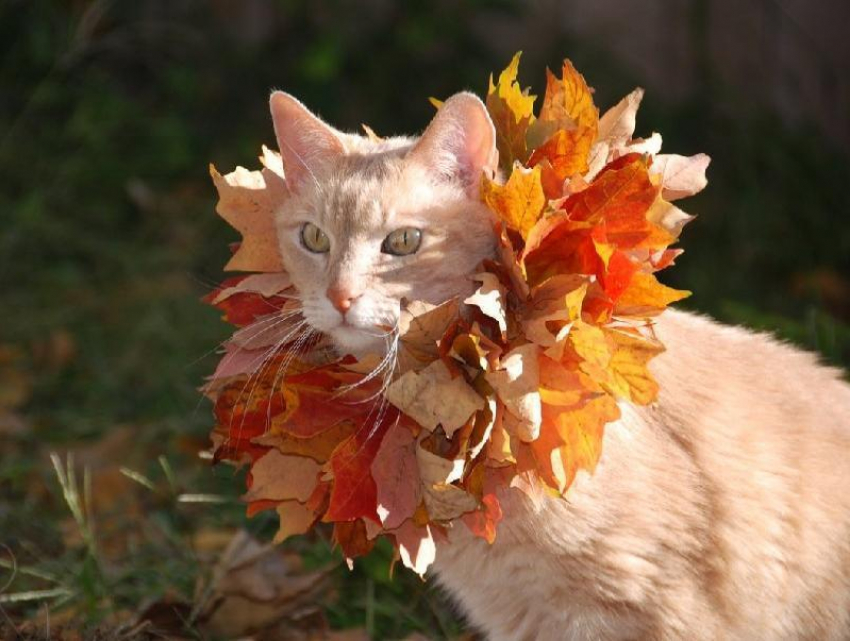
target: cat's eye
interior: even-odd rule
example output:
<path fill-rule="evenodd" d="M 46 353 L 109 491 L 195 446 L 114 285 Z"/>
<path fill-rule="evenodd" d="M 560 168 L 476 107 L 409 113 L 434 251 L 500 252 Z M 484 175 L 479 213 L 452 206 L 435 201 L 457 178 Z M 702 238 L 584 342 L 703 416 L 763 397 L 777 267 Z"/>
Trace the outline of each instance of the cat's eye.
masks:
<path fill-rule="evenodd" d="M 414 253 L 420 248 L 422 234 L 420 230 L 412 227 L 406 227 L 394 231 L 387 236 L 383 242 L 381 249 L 383 253 L 399 256 L 409 255 Z"/>
<path fill-rule="evenodd" d="M 314 253 L 325 253 L 329 251 L 330 247 L 330 241 L 327 235 L 319 228 L 315 225 L 308 222 L 303 225 L 301 229 L 301 241 L 306 249 Z"/>

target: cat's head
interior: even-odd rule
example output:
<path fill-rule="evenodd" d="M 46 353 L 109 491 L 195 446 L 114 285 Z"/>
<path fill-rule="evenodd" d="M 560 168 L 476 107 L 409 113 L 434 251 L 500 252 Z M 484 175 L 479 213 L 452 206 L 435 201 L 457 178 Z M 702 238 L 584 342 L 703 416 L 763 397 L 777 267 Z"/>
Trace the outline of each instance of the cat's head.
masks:
<path fill-rule="evenodd" d="M 403 299 L 437 303 L 472 292 L 471 275 L 480 261 L 492 255 L 495 245 L 491 213 L 477 198 L 482 172 L 493 174 L 497 158 L 494 127 L 481 100 L 469 93 L 457 94 L 445 102 L 420 138 L 391 138 L 382 140 L 343 133 L 329 127 L 290 95 L 275 91 L 271 97 L 271 113 L 291 196 L 278 213 L 277 226 L 283 262 L 301 296 L 304 317 L 313 328 L 331 337 L 340 352 L 358 355 L 385 351 L 389 343 L 388 329 L 396 325 Z"/>

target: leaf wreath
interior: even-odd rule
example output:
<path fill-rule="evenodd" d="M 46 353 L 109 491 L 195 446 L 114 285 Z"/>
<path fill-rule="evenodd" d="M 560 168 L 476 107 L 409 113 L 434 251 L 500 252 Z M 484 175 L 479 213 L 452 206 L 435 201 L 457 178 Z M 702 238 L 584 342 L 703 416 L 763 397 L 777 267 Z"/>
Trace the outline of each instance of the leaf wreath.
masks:
<path fill-rule="evenodd" d="M 236 329 L 204 391 L 215 403 L 214 458 L 248 465 L 248 514 L 275 508 L 281 520 L 277 540 L 305 532 L 319 521 L 334 523 L 334 539 L 348 559 L 367 553 L 378 536 L 390 537 L 403 564 L 424 575 L 449 527 L 466 527 L 492 544 L 501 518 L 500 491 L 510 487 L 534 495 L 565 496 L 579 470 L 592 473 L 599 459 L 604 427 L 619 417 L 618 400 L 644 405 L 655 401 L 658 389 L 647 364 L 664 349 L 652 332 L 652 318 L 689 294 L 661 285 L 654 273 L 672 264 L 682 250 L 670 248 L 690 217 L 670 202 L 704 189 L 708 156 L 660 155 L 661 136 L 632 139 L 643 90 L 637 89 L 600 117 L 583 76 L 566 60 L 559 77 L 549 71 L 542 107 L 535 117 L 535 98 L 517 84 L 519 53 L 489 88 L 485 103 L 496 127 L 498 151 L 507 180 L 502 184 L 483 178 L 481 198 L 497 217 L 498 261 L 485 261 L 474 278 L 481 285 L 471 297 L 434 306 L 414 301 L 403 311 L 399 330 L 396 374 L 387 383 L 373 373 L 385 363 L 336 357 L 325 338 L 306 328 L 295 291 L 281 263 L 275 239 L 273 211 L 288 195 L 280 155 L 263 147 L 261 171 L 239 168 L 224 176 L 209 168 L 219 194 L 218 213 L 244 236 L 225 269 L 254 273 L 229 279 L 206 297 Z"/>

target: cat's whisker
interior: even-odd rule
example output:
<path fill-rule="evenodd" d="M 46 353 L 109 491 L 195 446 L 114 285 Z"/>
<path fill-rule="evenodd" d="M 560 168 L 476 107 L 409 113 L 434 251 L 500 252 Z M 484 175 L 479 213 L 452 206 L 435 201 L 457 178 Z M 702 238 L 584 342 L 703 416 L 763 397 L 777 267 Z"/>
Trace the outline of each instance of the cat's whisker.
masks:
<path fill-rule="evenodd" d="M 238 407 L 248 386 L 252 385 L 251 390 L 243 407 L 249 406 L 260 380 L 269 364 L 279 352 L 292 342 L 291 337 L 300 332 L 303 327 L 308 321 L 303 320 L 298 323 L 282 338 L 263 355 L 259 368 L 251 374 L 240 392 L 234 407 Z M 239 428 L 239 437 L 246 421 L 246 415 L 244 411 Z M 233 427 L 233 417 L 231 413 L 231 424 L 228 426 L 230 431 Z"/>

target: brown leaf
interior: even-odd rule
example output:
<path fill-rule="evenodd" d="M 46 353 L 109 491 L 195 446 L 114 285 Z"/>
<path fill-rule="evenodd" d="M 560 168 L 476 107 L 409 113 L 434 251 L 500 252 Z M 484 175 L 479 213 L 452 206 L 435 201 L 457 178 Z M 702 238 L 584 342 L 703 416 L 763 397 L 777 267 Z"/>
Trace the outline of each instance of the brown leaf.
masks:
<path fill-rule="evenodd" d="M 282 454 L 276 450 L 270 450 L 255 462 L 251 469 L 252 483 L 249 490 L 243 498 L 247 501 L 268 500 L 280 501 L 293 499 L 303 503 L 309 499 L 315 488 L 321 466 L 309 457 Z"/>
<path fill-rule="evenodd" d="M 303 571 L 299 557 L 270 545 L 261 544 L 241 530 L 233 539 L 214 570 L 210 582 L 199 594 L 195 607 L 199 614 L 199 627 L 204 634 L 218 638 L 236 638 L 273 630 L 279 634 L 278 638 L 298 638 L 294 635 L 299 623 L 313 613 L 320 611 L 320 605 L 327 597 L 332 586 L 330 570 Z"/>
<path fill-rule="evenodd" d="M 474 412 L 484 407 L 484 401 L 460 376 L 453 378 L 444 364 L 440 361 L 435 361 L 419 372 L 409 371 L 392 383 L 386 391 L 385 396 L 390 402 L 425 428 L 432 431 L 440 424 L 449 437 L 459 428 L 466 423 Z"/>
<path fill-rule="evenodd" d="M 267 167 L 261 171 L 249 171 L 241 166 L 224 177 L 210 164 L 210 172 L 219 194 L 219 201 L 215 211 L 243 235 L 242 244 L 224 268 L 231 271 L 281 272 L 283 268 L 277 243 L 277 234 L 274 222 L 274 210 L 281 204 L 288 194 L 283 178 Z"/>
<path fill-rule="evenodd" d="M 404 424 L 397 424 L 390 427 L 372 464 L 371 471 L 377 487 L 378 517 L 387 530 L 399 527 L 404 521 L 412 517 L 421 499 L 421 486 L 416 454 L 416 439 L 412 431 Z"/>
<path fill-rule="evenodd" d="M 502 333 L 507 331 L 506 289 L 501 283 L 496 275 L 488 272 L 474 274 L 473 279 L 479 281 L 481 285 L 472 296 L 464 300 L 465 304 L 477 306 L 485 315 L 497 322 Z"/>
<path fill-rule="evenodd" d="M 392 533 L 395 537 L 400 557 L 403 564 L 422 577 L 436 558 L 436 545 L 429 525 L 421 526 L 414 524 L 412 520 L 407 520 Z"/>
<path fill-rule="evenodd" d="M 622 145 L 631 139 L 635 128 L 637 111 L 644 95 L 643 89 L 637 88 L 625 97 L 616 105 L 610 109 L 600 118 L 598 126 L 598 139 L 612 145 Z"/>
<path fill-rule="evenodd" d="M 531 441 L 538 437 L 541 423 L 541 403 L 539 391 L 538 354 L 539 347 L 534 342 L 516 348 L 503 357 L 499 370 L 490 372 L 485 375 L 486 380 L 492 385 L 513 420 L 507 416 L 503 417 L 507 429 L 523 441 Z"/>

